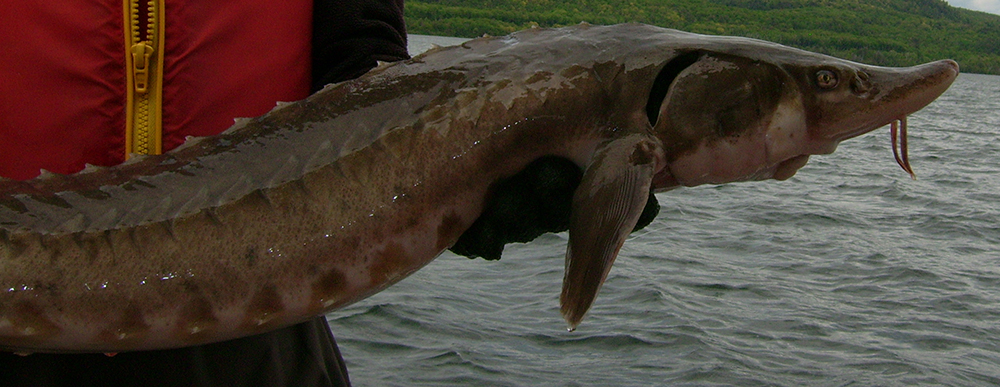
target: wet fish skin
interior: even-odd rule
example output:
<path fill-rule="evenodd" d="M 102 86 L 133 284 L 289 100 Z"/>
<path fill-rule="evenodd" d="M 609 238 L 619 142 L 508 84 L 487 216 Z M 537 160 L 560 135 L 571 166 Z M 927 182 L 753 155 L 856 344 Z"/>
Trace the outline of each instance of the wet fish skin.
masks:
<path fill-rule="evenodd" d="M 848 74 L 860 65 L 752 39 L 702 36 L 648 26 L 629 24 L 604 27 L 584 25 L 553 30 L 531 29 L 505 37 L 477 39 L 455 47 L 437 49 L 406 62 L 380 67 L 356 80 L 332 85 L 305 100 L 281 106 L 261 117 L 242 121 L 220 136 L 195 139 L 167 155 L 136 158 L 118 167 L 88 169 L 69 177 L 49 174 L 28 182 L 0 181 L 0 349 L 32 352 L 116 352 L 189 346 L 254 334 L 293 324 L 372 295 L 419 269 L 456 242 L 482 212 L 496 182 L 514 175 L 542 156 L 554 156 L 573 161 L 584 173 L 571 205 L 570 242 L 562 301 L 566 320 L 575 328 L 593 301 L 627 233 L 632 230 L 651 190 L 662 191 L 685 185 L 791 176 L 809 154 L 829 153 L 839 141 L 876 128 L 881 121 L 912 113 L 941 93 L 958 72 L 952 61 L 913 70 L 871 70 L 867 100 L 883 101 L 881 107 L 868 107 L 826 89 L 822 97 L 807 86 L 817 66 Z M 752 119 L 728 119 L 729 126 L 705 127 L 698 118 L 723 117 L 714 99 L 700 105 L 683 101 L 751 79 L 740 74 L 747 69 L 768 83 L 742 96 L 766 110 Z M 760 147 L 781 152 L 750 159 L 723 150 L 742 152 Z M 669 80 L 658 77 L 680 57 L 685 60 Z M 713 168 L 704 168 L 706 160 L 723 160 Z M 864 112 L 839 121 L 851 109 Z M 784 134 L 780 141 L 766 135 Z"/>

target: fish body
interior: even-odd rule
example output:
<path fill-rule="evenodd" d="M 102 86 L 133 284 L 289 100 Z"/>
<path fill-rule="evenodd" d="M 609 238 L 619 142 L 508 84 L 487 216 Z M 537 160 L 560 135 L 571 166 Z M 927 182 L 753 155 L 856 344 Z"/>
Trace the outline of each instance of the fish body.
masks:
<path fill-rule="evenodd" d="M 281 105 L 262 117 L 242 120 L 219 136 L 192 139 L 167 155 L 140 157 L 110 168 L 90 167 L 72 176 L 45 174 L 31 181 L 0 181 L 0 349 L 33 352 L 119 352 L 195 345 L 265 332 L 356 302 L 406 277 L 452 246 L 482 213 L 497 182 L 515 175 L 538 158 L 552 156 L 572 161 L 584 173 L 571 203 L 570 240 L 562 300 L 564 317 L 575 328 L 593 301 L 627 234 L 634 228 L 650 193 L 699 184 L 790 177 L 812 155 L 832 152 L 839 141 L 870 131 L 924 107 L 946 89 L 958 72 L 955 62 L 943 61 L 907 69 L 875 68 L 748 38 L 704 36 L 637 24 L 526 30 L 509 36 L 474 40 L 457 47 L 439 48 L 405 62 L 381 66 L 358 79 L 332 85 L 302 101 Z"/>

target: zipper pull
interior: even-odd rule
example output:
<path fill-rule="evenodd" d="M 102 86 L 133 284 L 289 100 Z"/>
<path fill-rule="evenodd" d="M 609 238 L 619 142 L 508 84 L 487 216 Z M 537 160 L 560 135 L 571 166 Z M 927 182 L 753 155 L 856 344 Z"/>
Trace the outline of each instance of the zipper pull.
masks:
<path fill-rule="evenodd" d="M 146 93 L 148 85 L 148 74 L 149 62 L 154 50 L 147 42 L 139 42 L 131 47 L 134 86 L 136 93 Z"/>

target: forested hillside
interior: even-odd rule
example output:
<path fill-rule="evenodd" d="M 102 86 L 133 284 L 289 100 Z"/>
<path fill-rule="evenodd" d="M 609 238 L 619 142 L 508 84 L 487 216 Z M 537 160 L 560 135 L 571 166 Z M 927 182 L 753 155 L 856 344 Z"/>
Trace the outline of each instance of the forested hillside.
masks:
<path fill-rule="evenodd" d="M 406 0 L 406 19 L 410 33 L 467 37 L 476 37 L 484 34 L 499 35 L 534 26 L 551 27 L 575 24 L 584 21 L 594 24 L 612 24 L 626 22 L 639 22 L 704 34 L 744 36 L 768 40 L 861 62 L 891 66 L 905 66 L 942 58 L 951 58 L 959 61 L 964 72 L 1000 74 L 1000 16 L 952 7 L 942 0 Z"/>

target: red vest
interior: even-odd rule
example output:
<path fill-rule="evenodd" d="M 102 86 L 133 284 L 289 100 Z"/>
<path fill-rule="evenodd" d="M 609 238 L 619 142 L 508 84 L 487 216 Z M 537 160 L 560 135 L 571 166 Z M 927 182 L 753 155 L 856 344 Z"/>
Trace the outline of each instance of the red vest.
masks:
<path fill-rule="evenodd" d="M 129 24 L 124 16 L 131 0 L 68 0 L 52 1 L 0 0 L 0 176 L 17 179 L 35 178 L 42 169 L 64 174 L 77 172 L 87 164 L 110 166 L 124 161 L 127 153 L 126 124 L 130 101 L 126 92 L 145 80 L 131 81 L 127 64 L 143 62 L 142 58 L 126 61 L 126 55 L 131 55 Z M 233 118 L 257 116 L 267 112 L 279 101 L 300 100 L 309 94 L 312 23 L 312 0 L 165 0 L 160 10 L 162 47 L 153 47 L 152 59 L 162 54 L 161 102 L 162 152 L 182 144 L 187 136 L 215 135 L 233 124 Z"/>

